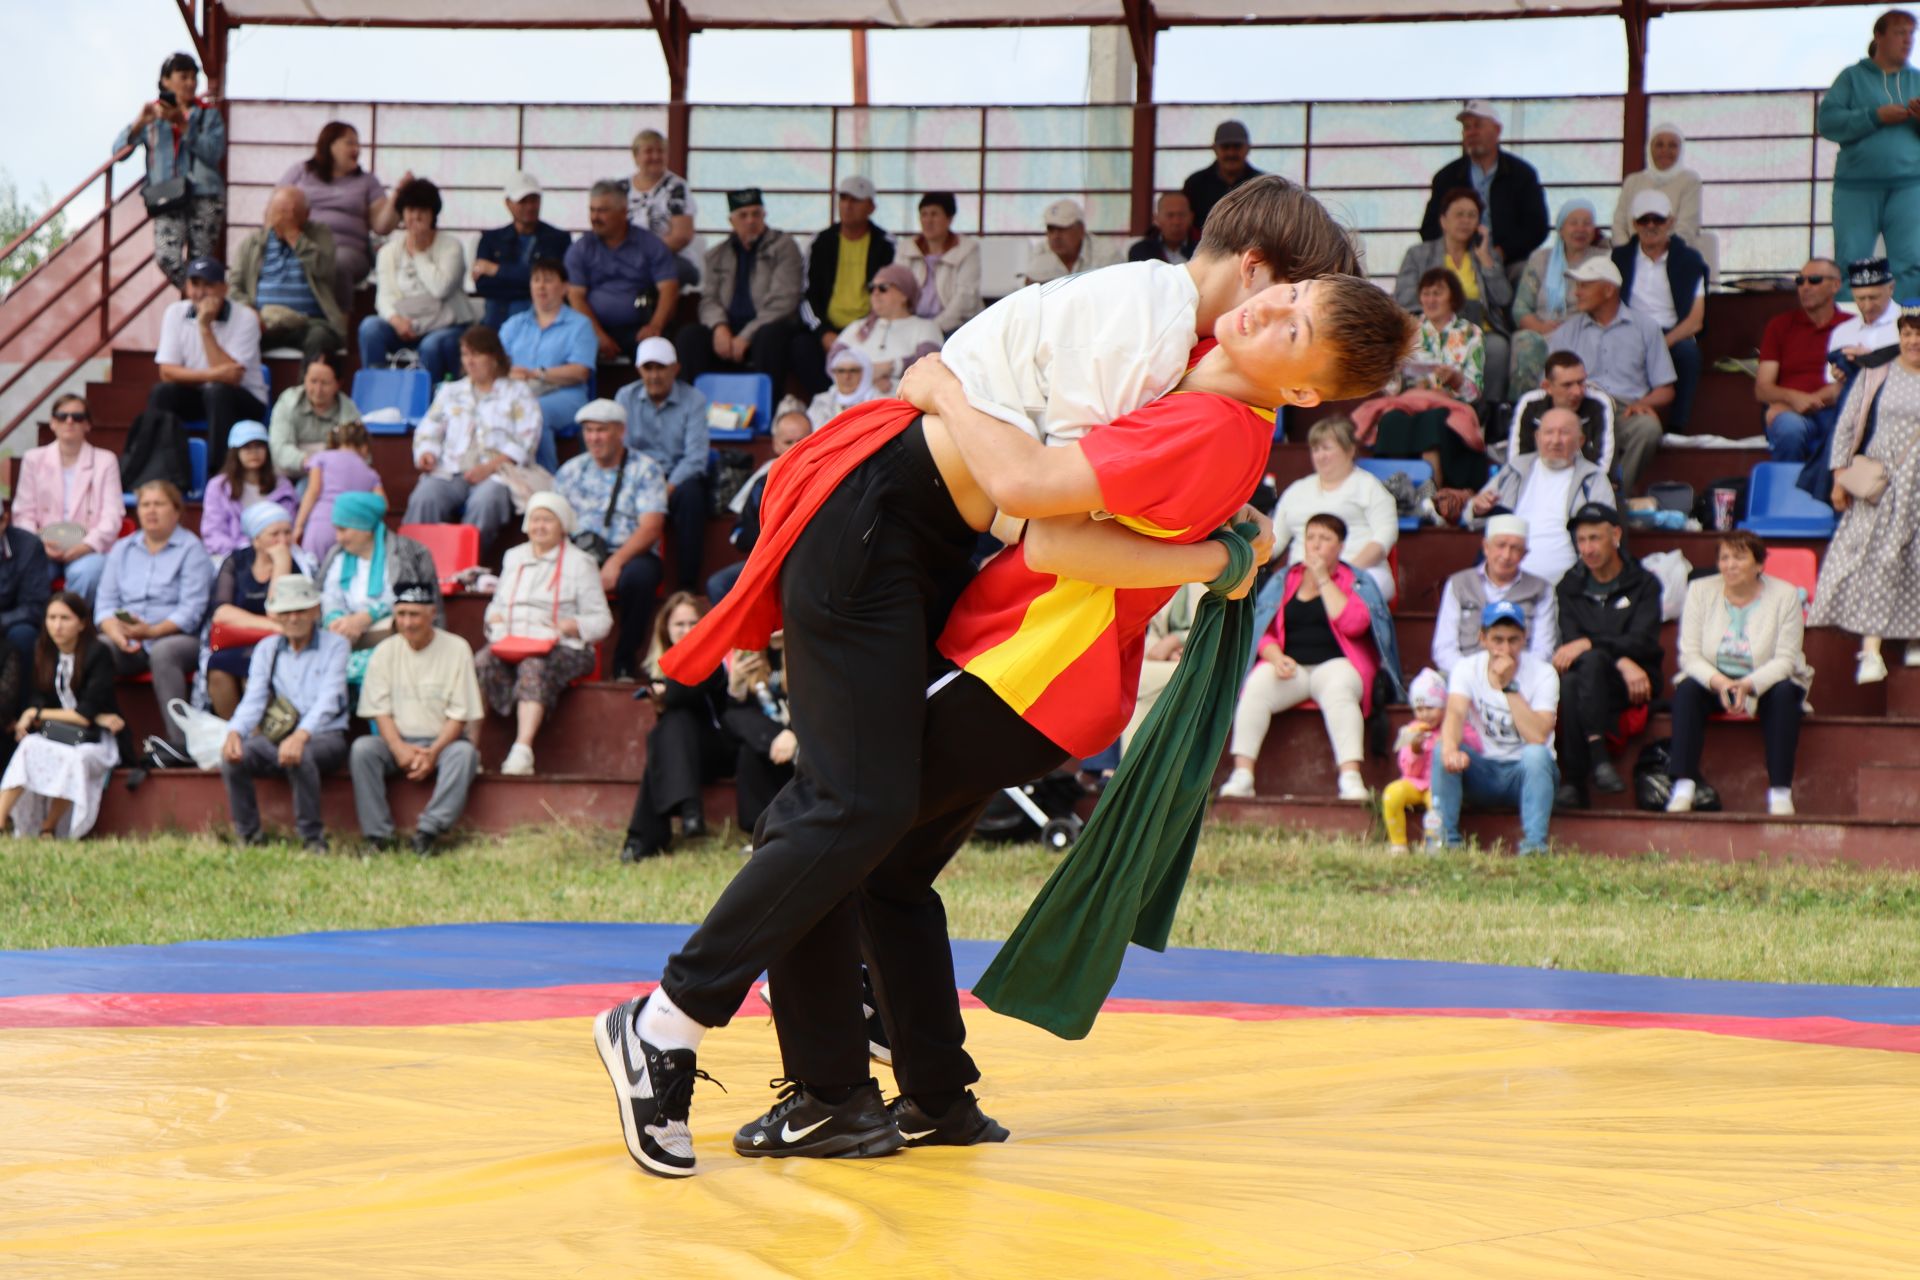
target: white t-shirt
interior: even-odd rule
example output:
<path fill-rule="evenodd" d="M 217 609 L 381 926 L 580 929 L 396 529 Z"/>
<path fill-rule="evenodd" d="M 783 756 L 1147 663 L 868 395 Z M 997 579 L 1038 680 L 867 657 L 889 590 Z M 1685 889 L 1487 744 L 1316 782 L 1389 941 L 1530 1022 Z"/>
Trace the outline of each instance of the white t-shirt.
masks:
<path fill-rule="evenodd" d="M 1196 339 L 1198 292 L 1186 267 L 1160 262 L 1123 264 L 1021 289 L 987 308 L 948 339 L 940 354 L 961 381 L 974 408 L 1027 430 L 1044 443 L 1065 443 L 1157 399 L 1180 381 Z"/>
<path fill-rule="evenodd" d="M 1678 324 L 1679 316 L 1667 271 L 1668 254 L 1655 262 L 1642 249 L 1638 249 L 1632 292 L 1627 304 L 1637 312 L 1656 322 L 1664 332 Z M 1690 312 L 1694 299 L 1686 299 L 1686 307 Z"/>
<path fill-rule="evenodd" d="M 267 390 L 261 368 L 261 331 L 258 313 L 246 305 L 228 301 L 226 319 L 216 319 L 211 325 L 216 343 L 244 369 L 241 387 L 264 402 Z M 183 300 L 168 307 L 164 314 L 161 336 L 155 356 L 155 364 L 172 365 L 202 371 L 210 366 L 201 337 L 193 303 Z"/>
<path fill-rule="evenodd" d="M 1310 474 L 1292 483 L 1283 493 L 1274 513 L 1276 557 L 1283 552 L 1290 565 L 1304 560 L 1304 533 L 1309 517 L 1326 512 L 1337 516 L 1347 525 L 1348 535 L 1343 547 L 1343 558 L 1349 559 L 1369 543 L 1378 543 L 1384 552 L 1393 549 L 1399 535 L 1398 509 L 1389 491 L 1377 477 L 1356 467 L 1342 484 L 1331 491 L 1323 488 L 1316 474 Z"/>
<path fill-rule="evenodd" d="M 1542 462 L 1535 466 L 1519 496 L 1515 514 L 1525 519 L 1529 527 L 1528 550 L 1522 562 L 1521 569 L 1555 585 L 1577 559 L 1571 536 L 1567 529 L 1569 492 L 1577 469 L 1570 465 L 1556 471 Z"/>
<path fill-rule="evenodd" d="M 1898 344 L 1897 324 L 1901 312 L 1898 305 L 1890 303 L 1878 321 L 1868 325 L 1859 314 L 1849 316 L 1830 332 L 1828 351 L 1832 352 L 1851 347 L 1861 347 L 1871 351 Z M 1833 367 L 1829 364 L 1825 370 L 1827 382 L 1834 381 Z"/>
<path fill-rule="evenodd" d="M 1482 744 L 1479 754 L 1488 760 L 1517 761 L 1526 743 L 1516 728 L 1506 694 L 1490 685 L 1487 675 L 1491 655 L 1483 650 L 1458 663 L 1448 681 L 1449 696 L 1464 696 L 1469 702 L 1468 720 L 1479 733 Z M 1550 664 L 1524 651 L 1518 660 L 1514 682 L 1524 702 L 1536 712 L 1556 713 L 1560 694 L 1559 678 Z M 1551 734 L 1545 746 L 1553 751 Z"/>

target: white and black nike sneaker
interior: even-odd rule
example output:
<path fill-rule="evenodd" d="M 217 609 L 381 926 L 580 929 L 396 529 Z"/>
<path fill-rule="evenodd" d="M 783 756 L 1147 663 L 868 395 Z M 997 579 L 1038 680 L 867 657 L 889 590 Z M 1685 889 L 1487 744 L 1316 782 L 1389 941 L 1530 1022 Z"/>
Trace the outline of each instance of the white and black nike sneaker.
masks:
<path fill-rule="evenodd" d="M 974 1094 L 969 1089 L 940 1116 L 931 1116 L 911 1097 L 903 1095 L 888 1103 L 888 1109 L 906 1144 L 911 1147 L 940 1146 L 960 1146 L 1006 1142 L 1010 1135 L 1006 1128 L 983 1113 Z"/>
<path fill-rule="evenodd" d="M 863 964 L 862 969 L 863 1000 L 862 1009 L 866 1025 L 870 1057 L 879 1064 L 891 1066 L 893 1062 L 893 1053 L 884 1022 L 876 1006 L 870 973 Z M 757 992 L 770 1011 L 774 1005 L 770 982 L 761 982 Z"/>
<path fill-rule="evenodd" d="M 636 1027 L 645 997 L 636 997 L 607 1011 L 595 1021 L 594 1038 L 601 1060 L 615 1088 L 624 1138 L 630 1156 L 643 1170 L 664 1177 L 688 1177 L 696 1171 L 688 1120 L 695 1080 L 713 1078 L 696 1067 L 696 1051 L 688 1049 L 661 1050 L 641 1039 Z"/>
<path fill-rule="evenodd" d="M 733 1142 L 737 1153 L 751 1157 L 875 1157 L 895 1154 L 905 1143 L 882 1101 L 877 1083 L 871 1079 L 856 1088 L 846 1102 L 830 1104 L 808 1090 L 802 1082 L 780 1079 L 768 1082 L 782 1091 L 770 1111 L 738 1130 Z"/>

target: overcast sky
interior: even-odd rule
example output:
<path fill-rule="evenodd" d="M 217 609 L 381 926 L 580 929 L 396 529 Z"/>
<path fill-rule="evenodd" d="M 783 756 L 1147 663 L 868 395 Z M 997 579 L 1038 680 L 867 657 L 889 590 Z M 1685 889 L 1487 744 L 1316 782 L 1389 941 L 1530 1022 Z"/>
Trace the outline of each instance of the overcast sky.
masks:
<path fill-rule="evenodd" d="M 1156 95 L 1165 103 L 1619 93 L 1625 88 L 1622 25 L 1613 18 L 1476 23 L 1179 30 L 1160 37 Z M 242 27 L 232 39 L 230 96 L 398 101 L 649 102 L 665 98 L 666 78 L 656 38 L 649 32 L 444 32 Z M 24 193 L 61 195 L 104 158 L 113 136 L 153 91 L 157 65 L 170 50 L 191 48 L 174 0 L 18 0 L 8 6 L 9 37 L 32 56 L 15 58 L 16 114 L 0 164 Z M 1840 68 L 1862 56 L 1878 6 L 1663 17 L 1652 23 L 1648 82 L 1654 91 L 1812 87 L 1828 85 Z M 1081 29 L 879 32 L 870 37 L 871 100 L 877 104 L 990 102 L 1069 103 L 1087 100 L 1087 33 Z M 691 96 L 696 102 L 845 103 L 851 95 L 849 40 L 842 32 L 720 33 L 693 39 Z"/>

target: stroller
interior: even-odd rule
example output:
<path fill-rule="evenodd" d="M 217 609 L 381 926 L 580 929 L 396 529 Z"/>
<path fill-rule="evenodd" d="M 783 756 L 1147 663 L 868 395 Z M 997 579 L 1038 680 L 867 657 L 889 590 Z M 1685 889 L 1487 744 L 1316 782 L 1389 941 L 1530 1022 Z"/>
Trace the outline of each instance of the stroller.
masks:
<path fill-rule="evenodd" d="M 1037 838 L 1044 845 L 1054 852 L 1063 852 L 1076 842 L 1084 824 L 1077 811 L 1080 801 L 1090 793 L 1071 770 L 1055 770 L 1042 778 L 1016 787 L 1007 788 L 991 800 L 974 827 L 974 837 L 994 842 L 1015 843 Z"/>

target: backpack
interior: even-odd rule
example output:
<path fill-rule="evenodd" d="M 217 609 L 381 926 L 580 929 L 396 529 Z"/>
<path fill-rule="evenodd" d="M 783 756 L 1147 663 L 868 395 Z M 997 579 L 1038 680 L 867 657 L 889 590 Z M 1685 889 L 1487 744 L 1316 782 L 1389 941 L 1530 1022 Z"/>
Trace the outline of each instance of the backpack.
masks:
<path fill-rule="evenodd" d="M 725 511 L 758 467 L 753 455 L 743 450 L 727 448 L 712 450 L 709 458 L 710 488 L 713 510 Z"/>
<path fill-rule="evenodd" d="M 152 480 L 168 480 L 184 495 L 192 486 L 187 432 L 178 416 L 167 410 L 149 407 L 141 412 L 129 429 L 120 462 L 123 489 L 130 493 Z"/>

